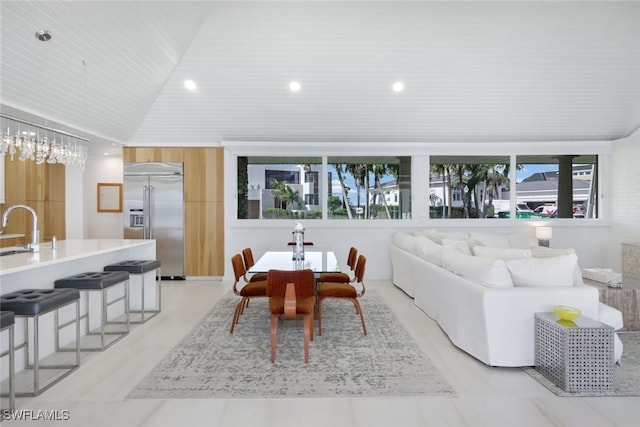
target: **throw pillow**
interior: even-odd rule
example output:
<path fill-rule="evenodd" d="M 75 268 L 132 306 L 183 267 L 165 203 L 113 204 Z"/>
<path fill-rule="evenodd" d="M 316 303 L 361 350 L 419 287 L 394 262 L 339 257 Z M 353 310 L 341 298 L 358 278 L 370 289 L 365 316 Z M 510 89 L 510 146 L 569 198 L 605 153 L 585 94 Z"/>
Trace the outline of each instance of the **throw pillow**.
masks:
<path fill-rule="evenodd" d="M 415 254 L 416 252 L 416 237 L 406 233 L 402 232 L 394 232 L 393 238 L 395 245 L 402 249 Z"/>
<path fill-rule="evenodd" d="M 444 252 L 442 260 L 444 268 L 456 274 L 477 282 L 488 287 L 512 287 L 513 283 L 505 262 L 502 260 L 477 257 L 467 255 L 463 255 L 453 250 L 449 250 Z"/>
<path fill-rule="evenodd" d="M 509 259 L 515 259 L 528 258 L 532 257 L 532 253 L 530 249 L 515 249 L 495 248 L 479 246 L 474 246 L 473 251 L 474 255 L 487 258 L 502 259 L 504 260 Z"/>
<path fill-rule="evenodd" d="M 469 237 L 482 243 L 485 247 L 502 248 L 511 248 L 508 237 L 505 235 L 484 233 L 474 232 L 469 233 Z"/>
<path fill-rule="evenodd" d="M 560 256 L 564 255 L 575 254 L 574 248 L 568 248 L 564 249 L 558 248 L 551 248 L 540 246 L 531 246 L 532 256 L 535 258 L 546 258 Z"/>
<path fill-rule="evenodd" d="M 506 260 L 506 264 L 511 274 L 514 286 L 574 286 L 574 274 L 577 263 L 577 256 L 574 254 L 565 255 L 547 258 L 527 258 Z"/>
<path fill-rule="evenodd" d="M 442 255 L 445 249 L 442 245 L 438 245 L 430 239 L 424 236 L 418 236 L 416 239 L 416 254 L 421 258 L 438 266 L 442 266 Z"/>
<path fill-rule="evenodd" d="M 532 246 L 532 242 L 535 246 L 536 240 L 531 235 L 523 232 L 518 232 L 507 235 L 509 242 L 511 248 L 518 249 L 528 249 Z"/>
<path fill-rule="evenodd" d="M 442 241 L 442 245 L 446 248 L 452 249 L 462 254 L 467 255 L 472 255 L 470 249 L 465 240 L 459 240 L 444 238 Z"/>

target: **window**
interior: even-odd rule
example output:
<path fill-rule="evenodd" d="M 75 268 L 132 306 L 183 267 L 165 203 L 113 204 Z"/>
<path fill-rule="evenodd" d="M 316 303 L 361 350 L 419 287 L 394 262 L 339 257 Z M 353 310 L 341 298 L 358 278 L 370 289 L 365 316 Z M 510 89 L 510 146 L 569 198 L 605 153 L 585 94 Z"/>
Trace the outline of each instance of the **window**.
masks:
<path fill-rule="evenodd" d="M 318 177 L 322 169 L 322 160 L 318 157 L 256 157 L 237 157 L 238 171 L 238 219 L 282 219 L 299 218 L 310 219 L 322 217 L 321 204 L 318 179 L 309 181 L 306 177 L 313 176 Z M 300 177 L 304 177 L 306 182 L 300 183 Z"/>
<path fill-rule="evenodd" d="M 509 216 L 509 199 L 508 195 L 509 185 L 509 156 L 432 156 L 430 167 L 429 192 L 430 218 L 503 218 Z"/>
<path fill-rule="evenodd" d="M 431 156 L 429 190 L 430 218 L 509 218 L 514 211 L 516 217 L 521 219 L 572 218 L 597 218 L 597 176 L 598 155 L 520 155 L 516 158 L 515 177 L 516 204 L 511 208 L 511 183 L 509 177 L 512 166 L 507 156 Z"/>
<path fill-rule="evenodd" d="M 393 156 L 385 157 L 350 157 L 329 157 L 327 161 L 329 190 L 327 218 L 332 219 L 411 219 L 411 156 L 397 157 Z"/>
<path fill-rule="evenodd" d="M 517 171 L 516 198 L 519 205 L 523 203 L 533 210 L 531 217 L 540 218 L 598 218 L 598 193 L 597 189 L 598 177 L 598 155 L 587 155 L 529 156 L 517 156 Z"/>

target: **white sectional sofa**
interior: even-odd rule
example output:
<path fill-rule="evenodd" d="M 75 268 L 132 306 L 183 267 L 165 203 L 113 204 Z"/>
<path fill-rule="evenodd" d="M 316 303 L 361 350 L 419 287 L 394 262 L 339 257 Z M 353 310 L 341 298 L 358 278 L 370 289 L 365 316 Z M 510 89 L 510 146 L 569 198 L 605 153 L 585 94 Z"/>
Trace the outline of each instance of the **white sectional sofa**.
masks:
<path fill-rule="evenodd" d="M 617 310 L 600 303 L 598 290 L 583 283 L 575 254 L 572 250 L 560 250 L 537 247 L 526 234 L 498 235 L 483 233 L 444 233 L 432 230 L 415 233 L 396 232 L 389 247 L 393 271 L 393 283 L 413 298 L 416 305 L 439 324 L 455 345 L 486 364 L 492 366 L 517 367 L 534 365 L 534 312 L 552 312 L 552 305 L 566 305 L 579 308 L 583 315 L 599 320 L 617 329 L 622 327 L 622 314 Z M 619 362 L 622 352 L 622 344 L 616 334 L 615 339 L 615 360 Z"/>

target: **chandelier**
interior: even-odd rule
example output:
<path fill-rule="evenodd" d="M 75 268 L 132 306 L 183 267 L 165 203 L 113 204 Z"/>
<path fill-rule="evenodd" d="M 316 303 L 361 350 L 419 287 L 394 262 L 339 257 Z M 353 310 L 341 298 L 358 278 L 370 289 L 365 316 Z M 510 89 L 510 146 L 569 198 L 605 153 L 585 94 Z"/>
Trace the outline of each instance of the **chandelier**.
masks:
<path fill-rule="evenodd" d="M 0 148 L 0 156 L 3 161 L 7 154 L 13 162 L 15 155 L 21 161 L 33 161 L 37 164 L 42 164 L 46 162 L 50 164 L 59 164 L 84 169 L 88 155 L 86 148 L 81 143 L 90 141 L 88 139 L 62 131 L 43 126 L 0 113 L 3 120 L 2 129 L 4 129 L 2 141 Z"/>

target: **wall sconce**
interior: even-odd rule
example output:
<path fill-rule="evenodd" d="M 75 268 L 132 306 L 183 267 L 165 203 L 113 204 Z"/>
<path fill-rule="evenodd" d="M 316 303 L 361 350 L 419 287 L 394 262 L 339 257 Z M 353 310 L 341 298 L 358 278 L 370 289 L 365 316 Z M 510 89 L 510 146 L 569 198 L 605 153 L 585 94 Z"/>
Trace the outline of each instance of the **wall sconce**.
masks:
<path fill-rule="evenodd" d="M 550 241 L 552 237 L 552 227 L 548 227 L 544 226 L 545 227 L 537 227 L 535 233 L 538 240 L 539 247 L 540 246 L 549 247 Z"/>

